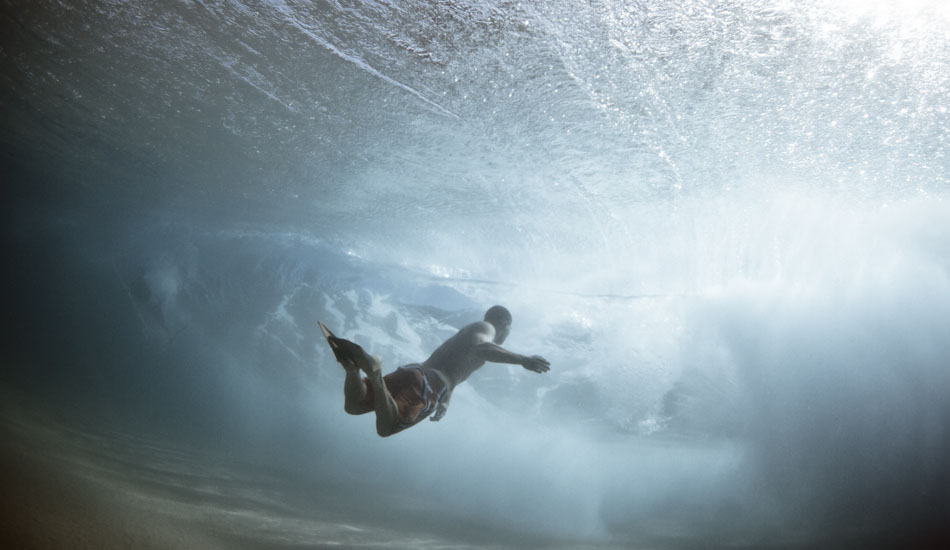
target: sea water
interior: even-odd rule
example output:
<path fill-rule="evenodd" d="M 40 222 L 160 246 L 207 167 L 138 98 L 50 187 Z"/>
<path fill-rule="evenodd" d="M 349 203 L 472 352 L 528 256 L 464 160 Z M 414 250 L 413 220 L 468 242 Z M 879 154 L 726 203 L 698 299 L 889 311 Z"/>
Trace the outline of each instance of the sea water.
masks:
<path fill-rule="evenodd" d="M 353 513 L 361 529 L 399 528 L 406 548 L 437 532 L 441 544 L 527 544 L 687 546 L 919 545 L 947 540 L 950 359 L 950 206 L 947 202 L 950 69 L 950 14 L 941 2 L 725 1 L 678 2 L 175 2 L 7 3 L 2 9 L 2 126 L 7 312 L 5 387 L 128 429 L 274 468 Z M 488 364 L 457 389 L 446 417 L 384 440 L 375 436 L 373 418 L 347 416 L 342 409 L 342 373 L 319 334 L 317 320 L 383 358 L 384 369 L 424 359 L 439 343 L 498 302 L 515 316 L 508 349 L 549 359 L 553 370 L 541 376 L 516 366 Z M 332 543 L 325 529 L 294 532 L 313 545 Z M 334 504 L 305 513 L 323 519 Z"/>

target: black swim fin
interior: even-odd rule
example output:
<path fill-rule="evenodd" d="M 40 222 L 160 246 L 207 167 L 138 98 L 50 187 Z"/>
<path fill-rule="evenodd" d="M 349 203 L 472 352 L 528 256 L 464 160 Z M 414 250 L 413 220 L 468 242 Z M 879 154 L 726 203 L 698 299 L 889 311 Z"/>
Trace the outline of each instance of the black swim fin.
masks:
<path fill-rule="evenodd" d="M 357 359 L 364 359 L 369 356 L 359 345 L 345 339 L 336 337 L 321 321 L 318 321 L 318 325 L 332 350 L 337 361 L 346 366 L 356 366 L 360 365 Z"/>

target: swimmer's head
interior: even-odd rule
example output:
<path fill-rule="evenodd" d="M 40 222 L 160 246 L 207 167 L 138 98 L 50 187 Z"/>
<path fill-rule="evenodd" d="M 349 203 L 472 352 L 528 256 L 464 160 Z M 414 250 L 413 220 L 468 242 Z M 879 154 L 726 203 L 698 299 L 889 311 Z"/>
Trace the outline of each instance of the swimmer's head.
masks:
<path fill-rule="evenodd" d="M 493 326 L 496 331 L 494 342 L 499 345 L 504 342 L 510 332 L 510 328 L 512 321 L 512 317 L 509 311 L 503 306 L 497 305 L 488 309 L 485 314 L 484 320 Z"/>

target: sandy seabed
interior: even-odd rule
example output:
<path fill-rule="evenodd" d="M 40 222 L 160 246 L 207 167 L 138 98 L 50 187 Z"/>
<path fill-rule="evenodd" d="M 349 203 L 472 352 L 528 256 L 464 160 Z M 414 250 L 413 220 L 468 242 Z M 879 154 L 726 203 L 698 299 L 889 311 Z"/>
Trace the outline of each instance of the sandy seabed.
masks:
<path fill-rule="evenodd" d="M 512 548 L 512 544 L 498 540 L 475 541 L 443 532 L 425 532 L 397 522 L 362 518 L 358 510 L 336 507 L 341 488 L 326 488 L 283 471 L 231 459 L 155 438 L 146 438 L 123 431 L 89 427 L 42 408 L 12 405 L 9 400 L 2 407 L 0 434 L 4 442 L 0 460 L 3 494 L 0 504 L 0 547 L 12 549 L 190 549 L 217 550 L 313 548 L 466 549 Z M 518 548 L 536 546 L 519 540 Z"/>
<path fill-rule="evenodd" d="M 158 442 L 132 438 L 124 434 L 88 431 L 47 416 L 21 412 L 3 417 L 2 433 L 5 443 L 0 466 L 4 491 L 0 545 L 5 548 L 42 549 L 146 549 L 173 548 L 218 549 L 319 547 L 372 547 L 382 540 L 359 527 L 349 525 L 324 510 L 320 515 L 325 519 L 306 518 L 281 509 L 278 478 L 255 475 L 250 467 L 224 463 Z M 306 542 L 292 539 L 308 534 L 313 538 Z M 261 485 L 265 478 L 272 487 Z"/>

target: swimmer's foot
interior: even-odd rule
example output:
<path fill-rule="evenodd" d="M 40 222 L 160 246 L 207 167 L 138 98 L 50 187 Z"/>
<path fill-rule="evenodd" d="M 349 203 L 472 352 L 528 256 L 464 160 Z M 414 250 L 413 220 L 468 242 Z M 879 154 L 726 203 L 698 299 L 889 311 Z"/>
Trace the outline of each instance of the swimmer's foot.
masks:
<path fill-rule="evenodd" d="M 381 363 L 380 359 L 367 353 L 358 345 L 348 340 L 336 337 L 329 330 L 323 323 L 318 321 L 320 327 L 337 360 L 346 370 L 357 369 L 361 370 L 368 376 L 381 373 Z"/>
<path fill-rule="evenodd" d="M 370 377 L 381 374 L 381 362 L 379 358 L 365 352 L 359 345 L 344 339 L 337 338 L 336 341 L 345 351 L 349 364 L 354 366 Z M 348 365 L 344 364 L 345 369 Z"/>
<path fill-rule="evenodd" d="M 362 361 L 357 361 L 360 369 L 368 376 L 381 376 L 381 360 L 378 356 L 365 354 Z"/>

